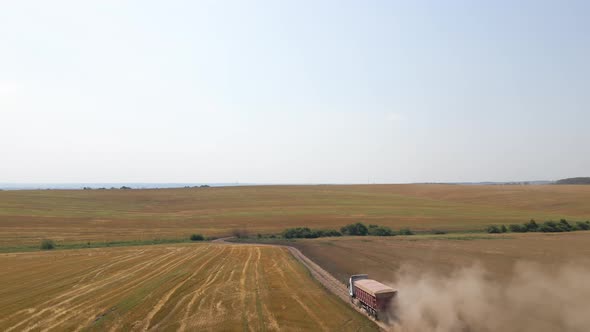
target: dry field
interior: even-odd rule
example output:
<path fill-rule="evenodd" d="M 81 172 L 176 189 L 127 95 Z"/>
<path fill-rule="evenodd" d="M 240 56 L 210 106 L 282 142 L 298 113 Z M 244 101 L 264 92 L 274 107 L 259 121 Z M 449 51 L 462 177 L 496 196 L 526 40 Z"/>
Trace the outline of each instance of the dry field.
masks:
<path fill-rule="evenodd" d="M 0 254 L 0 331 L 91 330 L 169 331 L 252 330 L 259 331 L 272 330 L 346 331 L 375 330 L 375 325 L 329 293 L 311 278 L 307 270 L 290 255 L 287 249 L 278 247 L 217 244 L 159 246 L 73 250 L 47 252 Z"/>
<path fill-rule="evenodd" d="M 40 238 L 51 238 L 59 243 L 75 243 L 185 238 L 196 232 L 211 236 L 229 235 L 234 229 L 245 229 L 251 233 L 277 233 L 288 227 L 305 226 L 323 228 L 338 228 L 347 223 L 361 221 L 385 225 L 395 228 L 408 227 L 418 230 L 443 229 L 448 231 L 461 230 L 480 230 L 486 225 L 496 223 L 521 223 L 533 218 L 540 220 L 566 218 L 570 220 L 590 220 L 590 186 L 499 186 L 419 185 L 345 185 L 339 186 L 270 186 L 145 190 L 76 190 L 0 191 L 0 248 L 38 245 Z"/>
<path fill-rule="evenodd" d="M 368 237 L 328 238 L 309 240 L 299 240 L 293 243 L 306 255 L 343 282 L 352 274 L 365 273 L 398 289 L 398 301 L 395 313 L 399 318 L 395 331 L 523 331 L 546 332 L 559 331 L 586 332 L 590 326 L 590 318 L 587 314 L 590 299 L 590 231 L 581 232 L 545 234 L 541 233 L 496 235 L 448 235 L 381 238 Z"/>
<path fill-rule="evenodd" d="M 320 265 L 344 283 L 350 274 L 368 273 L 377 279 L 396 282 L 402 268 L 411 268 L 422 273 L 432 273 L 448 275 L 460 268 L 469 267 L 477 264 L 490 273 L 489 278 L 500 281 L 509 279 L 516 263 L 524 261 L 537 263 L 550 269 L 569 262 L 590 266 L 590 231 L 565 233 L 509 233 L 505 235 L 471 234 L 385 237 L 361 237 L 324 238 L 311 240 L 299 240 L 289 244 L 298 248 L 308 257 Z"/>

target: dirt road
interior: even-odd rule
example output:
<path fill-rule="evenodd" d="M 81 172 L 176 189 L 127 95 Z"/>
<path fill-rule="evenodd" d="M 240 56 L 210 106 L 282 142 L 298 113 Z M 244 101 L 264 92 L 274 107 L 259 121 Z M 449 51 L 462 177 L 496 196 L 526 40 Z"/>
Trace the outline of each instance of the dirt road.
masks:
<path fill-rule="evenodd" d="M 349 304 L 358 311 L 366 315 L 366 312 L 355 306 L 349 300 L 348 288 L 329 273 L 311 260 L 297 249 L 293 247 L 287 246 L 292 255 L 297 259 L 305 266 L 306 266 L 314 278 L 320 282 L 324 287 L 341 299 Z M 390 331 L 393 329 L 381 321 L 377 321 L 367 315 L 368 318 L 372 320 L 384 331 Z"/>
<path fill-rule="evenodd" d="M 339 298 L 349 304 L 359 312 L 365 315 L 381 328 L 380 329 L 384 331 L 392 331 L 391 327 L 380 321 L 375 320 L 366 314 L 366 312 L 355 306 L 350 303 L 347 286 L 339 281 L 322 267 L 315 263 L 296 248 L 289 246 L 265 244 L 263 245 L 275 246 L 279 246 L 287 248 L 293 256 L 307 268 L 315 279 L 323 285 L 327 290 L 331 292 Z M 237 244 L 234 242 L 227 242 L 234 237 L 227 237 L 214 240 L 215 243 L 226 243 Z M 254 245 L 252 244 L 243 244 L 246 245 Z"/>

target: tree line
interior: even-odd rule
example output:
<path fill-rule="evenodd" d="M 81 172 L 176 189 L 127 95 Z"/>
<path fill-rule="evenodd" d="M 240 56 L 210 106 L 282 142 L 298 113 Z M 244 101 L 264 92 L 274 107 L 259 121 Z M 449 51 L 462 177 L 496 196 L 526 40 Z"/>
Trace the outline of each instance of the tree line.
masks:
<path fill-rule="evenodd" d="M 342 227 L 338 230 L 332 229 L 320 229 L 316 230 L 306 227 L 289 228 L 283 231 L 281 235 L 284 238 L 290 239 L 295 238 L 308 238 L 331 237 L 344 236 L 342 235 L 353 236 L 383 236 L 406 235 L 411 235 L 415 234 L 411 230 L 406 228 L 396 232 L 392 229 L 386 226 L 382 226 L 373 224 L 367 225 L 358 221 L 357 223 L 349 224 Z"/>
<path fill-rule="evenodd" d="M 565 219 L 561 219 L 559 222 L 551 221 L 547 221 L 539 225 L 533 218 L 529 222 L 522 224 L 511 224 L 507 227 L 504 225 L 492 225 L 487 227 L 486 231 L 489 233 L 505 233 L 509 231 L 517 233 L 532 232 L 566 232 L 584 230 L 590 230 L 590 221 L 584 221 L 586 222 L 579 221 L 572 224 Z"/>

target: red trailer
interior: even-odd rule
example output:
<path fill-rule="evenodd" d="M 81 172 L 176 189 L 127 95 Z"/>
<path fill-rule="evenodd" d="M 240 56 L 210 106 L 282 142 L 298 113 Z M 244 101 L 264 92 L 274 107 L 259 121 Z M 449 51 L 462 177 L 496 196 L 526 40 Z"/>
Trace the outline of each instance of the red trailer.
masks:
<path fill-rule="evenodd" d="M 397 292 L 397 291 L 388 286 L 374 280 L 368 279 L 368 275 L 365 274 L 361 275 L 354 275 L 349 278 L 349 293 L 351 301 L 357 306 L 362 308 L 370 315 L 377 319 L 389 310 L 390 305 Z"/>

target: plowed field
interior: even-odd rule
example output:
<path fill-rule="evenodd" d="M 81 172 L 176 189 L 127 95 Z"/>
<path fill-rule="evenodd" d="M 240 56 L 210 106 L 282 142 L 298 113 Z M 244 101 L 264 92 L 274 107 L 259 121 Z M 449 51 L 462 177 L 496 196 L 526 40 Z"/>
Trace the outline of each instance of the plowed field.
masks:
<path fill-rule="evenodd" d="M 398 290 L 396 305 L 393 312 L 399 320 L 393 324 L 395 332 L 434 331 L 464 331 L 551 332 L 556 331 L 589 332 L 590 320 L 587 310 L 590 304 L 590 231 L 580 231 L 568 233 L 534 233 L 499 235 L 475 235 L 399 236 L 388 238 L 365 237 L 329 238 L 289 242 L 302 250 L 304 254 L 343 282 L 352 274 L 367 273 L 370 277 L 390 285 Z"/>
<path fill-rule="evenodd" d="M 323 238 L 310 240 L 299 240 L 287 244 L 297 247 L 309 258 L 321 266 L 342 282 L 346 281 L 351 274 L 367 273 L 378 280 L 397 281 L 400 270 L 409 267 L 422 273 L 430 273 L 447 276 L 459 269 L 479 264 L 488 272 L 491 279 L 501 281 L 510 280 L 514 267 L 519 261 L 533 262 L 550 270 L 562 264 L 571 262 L 586 266 L 590 263 L 590 230 L 566 233 L 529 233 L 485 234 L 473 235 L 469 234 L 416 236 Z"/>
<path fill-rule="evenodd" d="M 221 244 L 200 244 L 57 251 L 0 255 L 0 331 L 57 330 L 114 330 L 151 331 L 175 330 L 186 331 L 221 330 L 279 330 L 342 331 L 375 330 L 374 325 L 343 302 L 329 293 L 311 278 L 307 270 L 290 255 L 287 249 L 267 246 L 245 246 Z"/>

